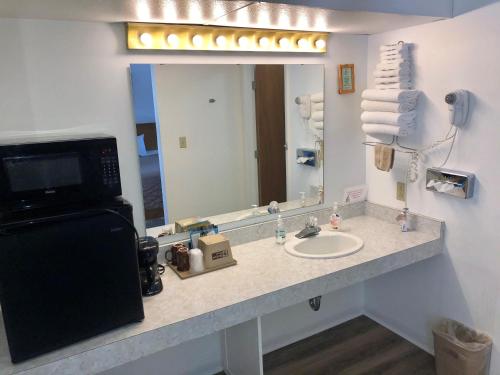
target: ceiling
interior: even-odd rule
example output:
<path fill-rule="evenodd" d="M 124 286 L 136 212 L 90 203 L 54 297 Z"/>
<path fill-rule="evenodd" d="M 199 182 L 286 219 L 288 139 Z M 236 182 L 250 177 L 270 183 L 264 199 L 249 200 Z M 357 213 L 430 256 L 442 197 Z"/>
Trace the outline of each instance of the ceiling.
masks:
<path fill-rule="evenodd" d="M 360 34 L 371 34 L 430 22 L 440 19 L 436 17 L 404 15 L 375 12 L 335 10 L 267 2 L 230 0 L 0 0 L 0 18 L 20 18 L 110 22 L 150 22 L 204 24 L 227 26 L 251 27 L 298 30 L 308 30 Z"/>

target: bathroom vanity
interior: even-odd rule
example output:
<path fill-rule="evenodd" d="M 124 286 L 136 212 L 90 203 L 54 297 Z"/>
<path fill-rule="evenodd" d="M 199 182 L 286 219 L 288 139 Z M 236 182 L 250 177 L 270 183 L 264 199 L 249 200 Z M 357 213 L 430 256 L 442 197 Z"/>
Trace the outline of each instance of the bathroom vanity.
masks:
<path fill-rule="evenodd" d="M 3 325 L 0 334 L 0 367 L 2 374 L 94 374 L 127 363 L 195 338 L 225 330 L 226 366 L 233 374 L 262 374 L 262 347 L 260 317 L 279 310 L 392 271 L 440 254 L 443 247 L 443 222 L 420 216 L 412 216 L 413 231 L 402 233 L 394 220 L 396 210 L 364 202 L 345 207 L 343 213 L 345 218 L 343 230 L 361 238 L 365 244 L 361 250 L 345 257 L 330 259 L 309 259 L 291 256 L 272 237 L 274 222 L 267 222 L 225 232 L 233 246 L 233 254 L 239 265 L 182 281 L 170 269 L 163 275 L 164 293 L 144 300 L 145 320 L 16 365 L 10 363 Z M 290 238 L 303 226 L 305 215 L 296 215 L 285 219 Z M 324 224 L 332 210 L 322 209 L 314 213 Z M 329 229 L 323 224 L 323 230 Z"/>

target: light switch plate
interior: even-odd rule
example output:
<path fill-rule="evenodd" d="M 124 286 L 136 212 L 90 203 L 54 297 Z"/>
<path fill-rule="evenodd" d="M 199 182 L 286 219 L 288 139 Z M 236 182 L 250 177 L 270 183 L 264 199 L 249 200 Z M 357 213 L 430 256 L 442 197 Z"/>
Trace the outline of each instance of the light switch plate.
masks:
<path fill-rule="evenodd" d="M 187 138 L 184 136 L 180 137 L 179 138 L 179 147 L 181 148 L 185 148 L 183 149 L 187 148 Z"/>
<path fill-rule="evenodd" d="M 397 186 L 396 199 L 400 201 L 405 201 L 406 197 L 406 184 L 403 182 L 397 182 Z"/>

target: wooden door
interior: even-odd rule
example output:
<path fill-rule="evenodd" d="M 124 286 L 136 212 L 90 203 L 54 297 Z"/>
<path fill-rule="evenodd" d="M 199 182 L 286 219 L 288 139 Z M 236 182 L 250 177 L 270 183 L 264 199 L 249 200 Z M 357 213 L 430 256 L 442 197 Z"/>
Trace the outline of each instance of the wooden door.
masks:
<path fill-rule="evenodd" d="M 284 65 L 255 65 L 255 98 L 256 120 L 257 150 L 259 199 L 259 206 L 266 206 L 272 201 L 285 202 L 287 197 L 286 192 L 286 149 L 285 126 L 284 81 Z"/>

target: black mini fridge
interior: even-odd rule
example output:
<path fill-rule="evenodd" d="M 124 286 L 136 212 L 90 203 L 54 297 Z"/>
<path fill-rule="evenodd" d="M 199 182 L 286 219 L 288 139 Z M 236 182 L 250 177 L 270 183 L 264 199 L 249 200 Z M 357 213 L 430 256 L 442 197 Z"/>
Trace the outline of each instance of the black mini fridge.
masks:
<path fill-rule="evenodd" d="M 129 323 L 143 320 L 144 316 L 139 277 L 135 235 L 132 223 L 132 208 L 126 201 L 117 200 L 89 208 L 83 207 L 47 212 L 40 212 L 29 218 L 11 220 L 0 225 L 0 300 L 12 362 L 19 362 L 107 331 Z"/>

